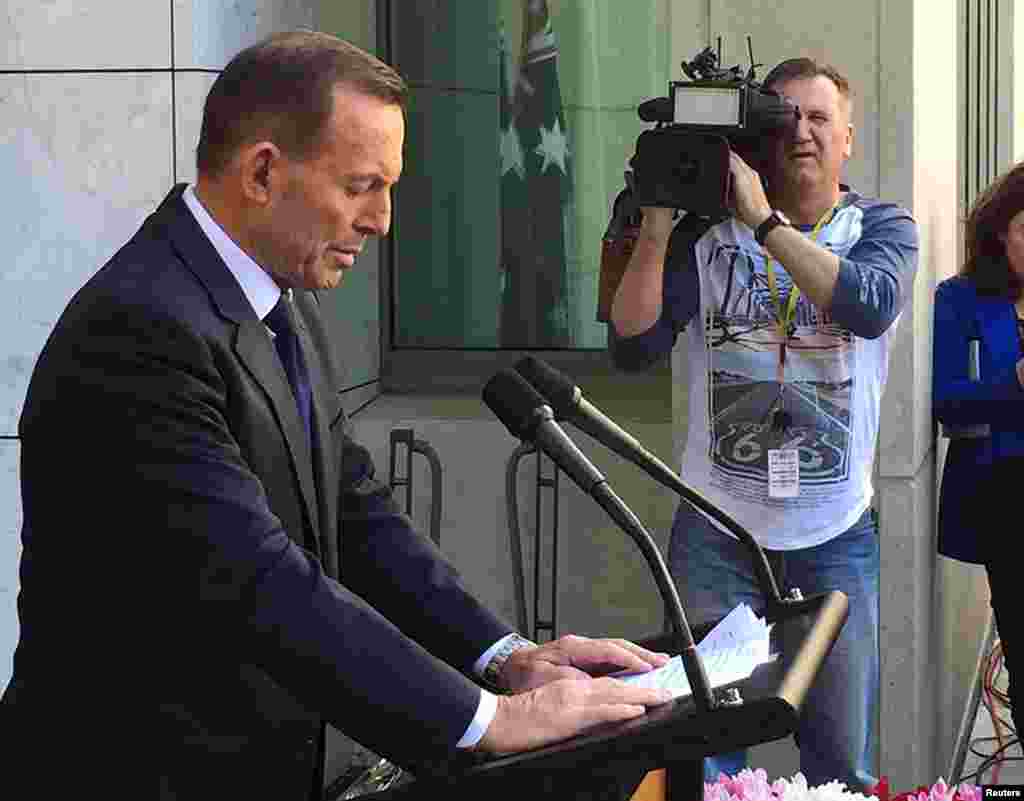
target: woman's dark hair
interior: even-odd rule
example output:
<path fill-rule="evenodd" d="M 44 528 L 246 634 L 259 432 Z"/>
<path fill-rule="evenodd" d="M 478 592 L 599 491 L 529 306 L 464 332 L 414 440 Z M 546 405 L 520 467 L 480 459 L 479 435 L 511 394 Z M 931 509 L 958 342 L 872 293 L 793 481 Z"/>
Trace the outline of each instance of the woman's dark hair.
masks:
<path fill-rule="evenodd" d="M 322 134 L 333 110 L 334 89 L 341 85 L 404 108 L 408 88 L 397 72 L 372 55 L 349 43 L 324 33 L 301 30 L 276 34 L 242 51 L 232 59 L 215 81 L 206 99 L 197 153 L 197 167 L 201 174 L 216 175 L 224 169 L 241 146 L 249 142 L 270 140 L 291 158 L 302 159 L 319 152 Z"/>
<path fill-rule="evenodd" d="M 1010 268 L 1006 255 L 1006 246 L 1002 237 L 1007 233 L 1011 219 L 1024 209 L 1024 162 L 1016 165 L 1000 176 L 977 198 L 967 217 L 965 225 L 965 260 L 959 272 L 971 281 L 980 293 L 1002 295 L 1015 302 L 1023 292 L 1020 279 Z"/>

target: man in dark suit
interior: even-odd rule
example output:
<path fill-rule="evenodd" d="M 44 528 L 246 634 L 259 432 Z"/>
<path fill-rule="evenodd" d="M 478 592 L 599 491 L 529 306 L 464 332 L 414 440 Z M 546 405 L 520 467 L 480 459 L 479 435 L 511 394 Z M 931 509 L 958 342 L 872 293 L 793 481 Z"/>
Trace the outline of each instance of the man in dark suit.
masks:
<path fill-rule="evenodd" d="M 584 672 L 608 664 L 641 670 L 666 660 L 629 642 L 568 637 L 537 647 L 474 600 L 430 540 L 415 532 L 375 476 L 367 451 L 352 441 L 338 393 L 342 381 L 318 307 L 318 291 L 338 285 L 368 238 L 385 234 L 390 224 L 390 192 L 402 168 L 404 84 L 397 74 L 371 56 L 330 36 L 301 32 L 278 35 L 239 54 L 215 81 L 204 110 L 196 187 L 177 186 L 136 234 L 72 299 L 38 359 L 20 422 L 24 522 L 20 604 L 21 636 L 0 714 L 11 737 L 5 737 L 5 785 L 54 789 L 61 781 L 45 769 L 71 760 L 83 770 L 73 786 L 100 789 L 109 797 L 141 797 L 126 756 L 139 746 L 156 766 L 161 799 L 319 798 L 324 719 L 413 772 L 449 760 L 463 747 L 506 753 L 557 741 L 598 723 L 635 717 L 664 696 Z M 506 692 L 492 694 L 470 676 Z"/>

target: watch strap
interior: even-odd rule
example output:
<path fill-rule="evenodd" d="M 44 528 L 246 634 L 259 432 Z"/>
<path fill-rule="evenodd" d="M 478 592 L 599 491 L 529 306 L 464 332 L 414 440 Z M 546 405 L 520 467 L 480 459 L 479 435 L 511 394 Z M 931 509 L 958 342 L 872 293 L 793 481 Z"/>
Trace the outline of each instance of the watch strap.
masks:
<path fill-rule="evenodd" d="M 512 654 L 519 650 L 529 647 L 535 647 L 537 644 L 516 633 L 512 633 L 492 656 L 483 670 L 482 676 L 483 680 L 493 687 L 500 688 L 499 675 L 502 668 Z"/>
<path fill-rule="evenodd" d="M 780 225 L 790 225 L 778 212 L 773 210 L 769 217 L 759 225 L 757 227 L 754 232 L 754 237 L 756 242 L 763 247 L 767 236 L 770 232 Z"/>

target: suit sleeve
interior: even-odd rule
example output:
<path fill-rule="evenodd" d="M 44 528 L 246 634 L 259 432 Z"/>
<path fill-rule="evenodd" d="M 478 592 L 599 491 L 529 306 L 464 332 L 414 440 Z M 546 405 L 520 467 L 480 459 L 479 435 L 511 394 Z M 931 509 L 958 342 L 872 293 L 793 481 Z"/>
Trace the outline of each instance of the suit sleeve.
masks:
<path fill-rule="evenodd" d="M 398 510 L 389 488 L 375 478 L 374 467 L 368 451 L 345 434 L 343 438 L 341 493 L 341 561 L 343 582 L 430 651 L 467 673 L 472 672 L 475 661 L 493 644 L 514 630 L 498 618 L 467 591 L 457 572 L 428 537 L 415 530 L 409 518 Z"/>
<path fill-rule="evenodd" d="M 121 583 L 141 568 L 120 538 L 120 532 L 135 531 L 158 568 L 146 573 L 141 608 L 157 610 L 152 628 L 183 649 L 190 633 L 229 644 L 238 659 L 258 665 L 300 701 L 368 747 L 410 768 L 449 760 L 478 707 L 480 688 L 422 647 L 359 596 L 326 575 L 317 560 L 290 539 L 268 505 L 262 484 L 248 467 L 232 435 L 226 411 L 235 401 L 217 369 L 217 358 L 207 341 L 169 315 L 111 304 L 61 332 L 55 364 L 76 364 L 75 370 L 51 370 L 51 384 L 39 386 L 40 397 L 74 399 L 80 415 L 51 414 L 38 426 L 29 415 L 22 432 L 32 454 L 65 454 L 58 467 L 75 480 L 69 503 L 84 506 L 115 489 L 117 500 L 104 511 L 109 532 L 87 556 L 97 586 Z M 32 504 L 36 523 L 59 529 L 44 501 Z M 44 458 L 31 457 L 35 486 L 46 484 Z M 424 575 L 437 570 L 434 559 L 419 558 Z M 97 470 L 88 454 L 103 452 L 103 471 Z M 381 516 L 368 510 L 362 517 L 373 528 Z M 430 602 L 430 591 L 415 591 L 419 598 Z"/>

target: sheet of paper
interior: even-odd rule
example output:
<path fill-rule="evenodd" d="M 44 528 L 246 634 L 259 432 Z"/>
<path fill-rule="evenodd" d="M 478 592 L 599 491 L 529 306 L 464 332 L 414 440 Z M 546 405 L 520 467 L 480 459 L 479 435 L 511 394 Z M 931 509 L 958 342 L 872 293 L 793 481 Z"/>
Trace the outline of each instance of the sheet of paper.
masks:
<path fill-rule="evenodd" d="M 740 604 L 716 625 L 697 646 L 697 652 L 703 662 L 711 687 L 719 687 L 748 677 L 758 665 L 772 660 L 774 656 L 770 654 L 770 625 L 755 615 L 748 605 Z M 663 667 L 641 674 L 618 675 L 619 679 L 638 686 L 668 689 L 676 699 L 692 693 L 680 656 L 675 656 Z"/>

